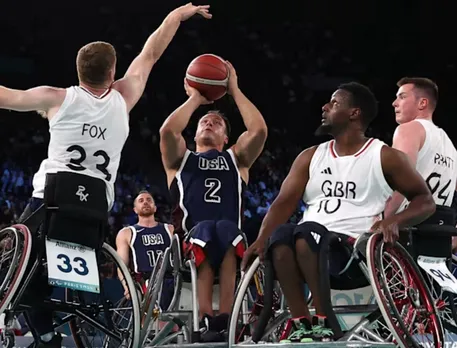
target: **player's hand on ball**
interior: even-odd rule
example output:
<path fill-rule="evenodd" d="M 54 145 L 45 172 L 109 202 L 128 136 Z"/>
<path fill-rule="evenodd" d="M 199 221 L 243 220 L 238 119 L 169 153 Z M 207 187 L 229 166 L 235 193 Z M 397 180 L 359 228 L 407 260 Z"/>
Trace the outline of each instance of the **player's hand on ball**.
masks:
<path fill-rule="evenodd" d="M 186 93 L 189 97 L 190 98 L 197 98 L 198 100 L 200 105 L 206 105 L 211 104 L 214 102 L 208 100 L 203 96 L 201 94 L 197 89 L 192 87 L 188 84 L 186 79 L 184 79 L 184 86 Z"/>
<path fill-rule="evenodd" d="M 181 22 L 182 21 L 184 21 L 196 14 L 200 15 L 206 19 L 211 19 L 213 15 L 209 13 L 209 9 L 210 5 L 196 6 L 195 6 L 191 3 L 189 3 L 176 9 L 174 11 L 179 14 Z"/>
<path fill-rule="evenodd" d="M 228 88 L 228 92 L 231 96 L 239 87 L 238 86 L 238 78 L 236 72 L 236 71 L 233 66 L 229 61 L 226 61 L 226 62 L 229 72 Z"/>

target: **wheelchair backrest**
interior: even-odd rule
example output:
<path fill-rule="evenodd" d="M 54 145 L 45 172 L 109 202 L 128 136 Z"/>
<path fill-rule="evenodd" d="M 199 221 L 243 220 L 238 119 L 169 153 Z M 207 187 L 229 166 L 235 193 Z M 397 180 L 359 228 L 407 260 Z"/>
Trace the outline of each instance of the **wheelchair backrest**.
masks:
<path fill-rule="evenodd" d="M 95 249 L 99 249 L 103 245 L 104 237 L 104 232 L 107 226 L 108 212 L 108 205 L 106 195 L 106 183 L 102 180 L 81 174 L 68 172 L 60 172 L 47 175 L 44 196 L 44 203 L 46 211 L 46 216 L 44 226 L 44 232 L 49 238 L 83 245 Z"/>

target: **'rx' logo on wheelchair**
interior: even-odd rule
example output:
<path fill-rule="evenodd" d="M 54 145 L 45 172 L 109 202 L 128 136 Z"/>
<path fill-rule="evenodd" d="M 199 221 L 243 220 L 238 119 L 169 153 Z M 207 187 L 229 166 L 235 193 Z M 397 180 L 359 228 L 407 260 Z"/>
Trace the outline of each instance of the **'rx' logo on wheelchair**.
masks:
<path fill-rule="evenodd" d="M 76 195 L 79 196 L 81 202 L 84 201 L 88 202 L 87 201 L 87 199 L 89 195 L 88 193 L 84 194 L 84 192 L 86 189 L 84 186 L 80 185 L 79 185 L 77 190 Z"/>

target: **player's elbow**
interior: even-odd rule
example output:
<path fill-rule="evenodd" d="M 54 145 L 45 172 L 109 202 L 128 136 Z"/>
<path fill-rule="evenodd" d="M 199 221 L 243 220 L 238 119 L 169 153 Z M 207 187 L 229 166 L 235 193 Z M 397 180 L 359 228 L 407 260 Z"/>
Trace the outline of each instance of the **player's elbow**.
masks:
<path fill-rule="evenodd" d="M 176 133 L 175 135 L 176 132 L 171 125 L 166 122 L 167 123 L 163 124 L 159 131 L 160 138 L 162 139 L 166 139 L 171 137 L 175 137 Z"/>
<path fill-rule="evenodd" d="M 424 208 L 429 215 L 430 216 L 434 214 L 436 210 L 436 204 L 433 197 L 431 193 L 428 193 L 425 198 Z"/>
<path fill-rule="evenodd" d="M 421 207 L 421 211 L 422 215 L 424 218 L 424 220 L 434 214 L 436 210 L 436 205 L 433 197 L 430 191 L 429 191 L 417 196 L 416 196 L 415 200 L 417 201 L 417 205 Z"/>
<path fill-rule="evenodd" d="M 265 142 L 268 136 L 268 129 L 265 123 L 264 123 L 255 130 L 255 132 L 254 136 L 258 139 L 264 142 Z"/>

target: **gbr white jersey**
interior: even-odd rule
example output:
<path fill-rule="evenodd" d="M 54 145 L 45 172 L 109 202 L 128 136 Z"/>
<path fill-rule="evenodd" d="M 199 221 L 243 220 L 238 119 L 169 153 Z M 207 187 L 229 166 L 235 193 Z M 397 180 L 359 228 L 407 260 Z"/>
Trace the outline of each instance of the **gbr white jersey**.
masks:
<path fill-rule="evenodd" d="M 445 206 L 450 207 L 452 202 L 454 193 L 456 186 L 457 173 L 456 168 L 457 152 L 452 142 L 444 130 L 438 127 L 431 121 L 421 119 L 417 119 L 412 122 L 420 122 L 425 130 L 425 140 L 423 145 L 418 154 L 416 165 L 416 169 L 424 179 L 432 193 L 436 205 Z M 405 199 L 400 207 L 398 211 L 403 211 L 409 202 Z"/>
<path fill-rule="evenodd" d="M 110 89 L 99 97 L 82 87 L 74 86 L 66 89 L 66 96 L 59 110 L 49 122 L 50 140 L 48 150 L 48 158 L 43 161 L 33 179 L 33 197 L 43 198 L 46 174 L 61 171 L 74 172 L 105 180 L 108 205 L 110 210 L 114 201 L 114 184 L 117 174 L 122 150 L 129 133 L 129 127 L 127 107 L 124 99 L 118 91 Z"/>
<path fill-rule="evenodd" d="M 362 233 L 368 232 L 374 223 L 381 215 L 384 210 L 387 199 L 392 195 L 392 190 L 386 181 L 383 172 L 381 161 L 381 148 L 386 145 L 380 140 L 370 138 L 356 154 L 347 156 L 338 156 L 334 140 L 319 145 L 312 158 L 309 169 L 309 180 L 305 189 L 303 199 L 307 207 L 300 222 L 311 221 L 317 222 L 323 225 L 330 231 L 336 232 L 355 237 Z"/>

